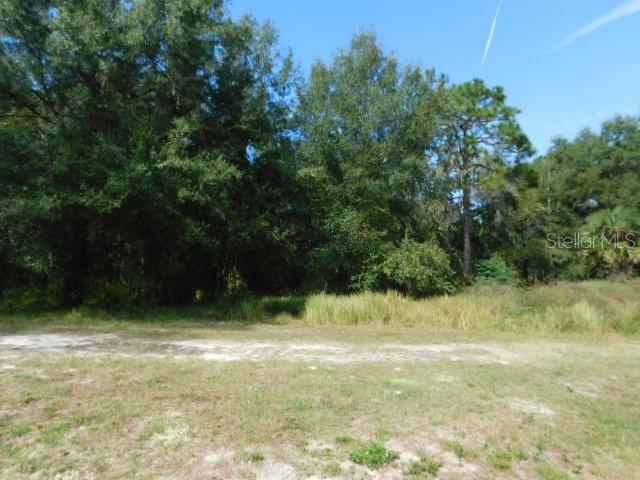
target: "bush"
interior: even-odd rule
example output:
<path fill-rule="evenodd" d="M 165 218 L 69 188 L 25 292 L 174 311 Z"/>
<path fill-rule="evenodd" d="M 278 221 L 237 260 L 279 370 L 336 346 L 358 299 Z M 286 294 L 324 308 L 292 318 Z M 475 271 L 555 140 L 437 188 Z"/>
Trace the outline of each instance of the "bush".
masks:
<path fill-rule="evenodd" d="M 351 277 L 349 289 L 356 292 L 374 291 L 382 288 L 385 280 L 383 265 L 385 259 L 388 254 L 394 247 L 388 245 L 375 252 L 364 262 L 364 266 L 361 272 Z"/>
<path fill-rule="evenodd" d="M 321 287 L 334 291 L 373 289 L 377 281 L 375 277 L 360 277 L 367 269 L 369 265 L 376 263 L 379 253 L 385 248 L 381 233 L 375 230 L 361 213 L 353 210 L 347 209 L 339 214 L 331 215 L 325 221 L 322 229 L 325 240 L 321 246 L 313 250 L 309 260 L 316 277 L 319 281 Z"/>
<path fill-rule="evenodd" d="M 525 245 L 513 246 L 499 253 L 498 257 L 503 259 L 508 267 L 508 271 L 512 274 L 511 280 L 518 280 L 522 279 L 529 284 L 549 280 L 554 274 L 554 258 L 547 242 L 539 238 L 537 239 L 533 238 L 528 240 Z"/>
<path fill-rule="evenodd" d="M 581 281 L 587 279 L 589 272 L 587 266 L 584 262 L 577 258 L 575 261 L 567 263 L 564 267 L 559 273 L 558 278 L 562 280 L 571 281 Z"/>
<path fill-rule="evenodd" d="M 58 288 L 52 284 L 46 287 L 25 286 L 6 290 L 0 296 L 0 309 L 11 311 L 22 311 L 45 310 L 57 307 L 59 305 L 61 294 Z"/>
<path fill-rule="evenodd" d="M 88 307 L 110 309 L 129 308 L 144 303 L 145 295 L 140 290 L 121 282 L 101 281 L 91 282 L 89 291 L 84 301 L 84 305 Z"/>
<path fill-rule="evenodd" d="M 475 267 L 476 271 L 476 278 L 482 280 L 487 280 L 499 283 L 509 283 L 513 281 L 515 277 L 514 273 L 509 268 L 503 258 L 498 254 L 494 254 L 491 258 L 477 262 Z"/>
<path fill-rule="evenodd" d="M 580 253 L 571 249 L 555 248 L 549 248 L 548 252 L 554 276 L 562 280 L 571 281 L 579 281 L 588 279 L 588 273 L 586 265 Z"/>
<path fill-rule="evenodd" d="M 454 276 L 450 263 L 448 255 L 434 242 L 419 243 L 412 240 L 404 240 L 399 247 L 392 250 L 384 260 L 381 267 L 386 282 L 392 287 L 414 297 L 422 297 L 431 295 L 448 294 L 454 291 Z"/>

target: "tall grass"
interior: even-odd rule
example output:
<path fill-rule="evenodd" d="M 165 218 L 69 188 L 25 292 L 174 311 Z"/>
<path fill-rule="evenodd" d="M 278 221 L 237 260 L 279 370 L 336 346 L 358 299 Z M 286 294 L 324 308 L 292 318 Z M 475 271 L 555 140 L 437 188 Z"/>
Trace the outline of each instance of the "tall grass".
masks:
<path fill-rule="evenodd" d="M 418 300 L 406 297 L 396 292 L 378 293 L 367 292 L 349 295 L 314 294 L 307 296 L 261 296 L 249 295 L 221 298 L 215 302 L 187 307 L 138 308 L 123 310 L 100 310 L 85 308 L 75 310 L 23 311 L 4 311 L 0 307 L 0 333 L 32 329 L 47 325 L 70 327 L 108 327 L 117 332 L 135 325 L 146 325 L 186 327 L 225 324 L 247 327 L 254 323 L 283 324 L 300 321 L 308 325 L 360 325 L 421 326 L 440 330 L 563 332 L 603 332 L 640 333 L 640 281 L 619 280 L 555 284 L 521 288 L 504 285 L 476 285 L 454 295 L 434 297 Z"/>
<path fill-rule="evenodd" d="M 500 285 L 479 285 L 471 287 L 456 295 L 435 297 L 419 300 L 408 298 L 396 292 L 378 293 L 368 292 L 342 296 L 323 294 L 312 295 L 307 300 L 303 314 L 304 322 L 311 325 L 368 325 L 385 324 L 403 326 L 421 325 L 441 329 L 470 330 L 499 330 L 553 332 L 609 332 L 640 333 L 640 281 L 592 281 L 580 283 L 561 283 L 523 288 Z"/>

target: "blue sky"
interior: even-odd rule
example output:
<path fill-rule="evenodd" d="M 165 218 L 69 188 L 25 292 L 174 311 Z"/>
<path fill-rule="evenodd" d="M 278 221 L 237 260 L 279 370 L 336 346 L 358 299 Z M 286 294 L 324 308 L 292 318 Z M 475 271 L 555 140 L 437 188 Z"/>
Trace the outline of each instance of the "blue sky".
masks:
<path fill-rule="evenodd" d="M 270 20 L 280 32 L 280 46 L 292 50 L 299 66 L 307 73 L 315 59 L 329 60 L 338 49 L 346 47 L 355 32 L 366 29 L 375 31 L 386 50 L 395 52 L 401 62 L 433 67 L 439 72 L 447 74 L 453 82 L 462 82 L 478 76 L 489 84 L 504 86 L 511 104 L 522 110 L 519 120 L 539 152 L 544 154 L 554 136 L 572 137 L 583 127 L 597 128 L 602 121 L 618 113 L 637 115 L 640 111 L 640 0 L 503 0 L 484 67 L 481 62 L 499 0 L 322 0 L 232 0 L 228 8 L 234 19 L 248 13 L 262 21 Z"/>

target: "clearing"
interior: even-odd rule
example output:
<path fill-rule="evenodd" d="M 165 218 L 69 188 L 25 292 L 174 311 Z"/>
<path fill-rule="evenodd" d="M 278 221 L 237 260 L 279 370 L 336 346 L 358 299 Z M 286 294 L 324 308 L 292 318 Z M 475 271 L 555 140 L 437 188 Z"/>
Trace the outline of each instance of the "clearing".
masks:
<path fill-rule="evenodd" d="M 83 479 L 87 478 L 302 479 L 535 478 L 632 478 L 640 474 L 640 339 L 616 335 L 435 332 L 425 329 L 382 326 L 312 327 L 300 324 L 272 325 L 219 324 L 189 328 L 153 325 L 113 331 L 112 325 L 68 326 L 62 324 L 39 327 L 36 332 L 6 331 L 0 338 L 0 477 L 9 479 L 32 478 Z"/>

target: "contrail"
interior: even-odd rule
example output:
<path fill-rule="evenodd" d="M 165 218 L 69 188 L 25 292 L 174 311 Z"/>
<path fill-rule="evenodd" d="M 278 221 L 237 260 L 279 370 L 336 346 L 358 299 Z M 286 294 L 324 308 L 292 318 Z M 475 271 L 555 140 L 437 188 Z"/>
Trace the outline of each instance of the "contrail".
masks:
<path fill-rule="evenodd" d="M 629 0 L 611 10 L 611 11 L 579 29 L 573 33 L 567 36 L 558 44 L 549 50 L 549 53 L 556 51 L 574 43 L 579 38 L 589 34 L 602 27 L 610 23 L 640 11 L 640 0 Z"/>
<path fill-rule="evenodd" d="M 500 0 L 493 19 L 485 47 L 481 63 L 481 67 L 483 67 L 487 57 L 492 44 L 497 22 L 498 17 L 503 1 L 504 0 Z"/>

